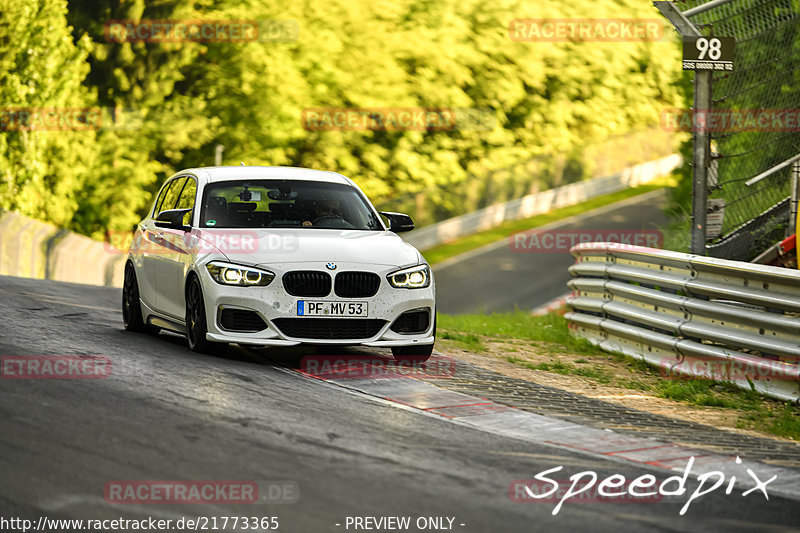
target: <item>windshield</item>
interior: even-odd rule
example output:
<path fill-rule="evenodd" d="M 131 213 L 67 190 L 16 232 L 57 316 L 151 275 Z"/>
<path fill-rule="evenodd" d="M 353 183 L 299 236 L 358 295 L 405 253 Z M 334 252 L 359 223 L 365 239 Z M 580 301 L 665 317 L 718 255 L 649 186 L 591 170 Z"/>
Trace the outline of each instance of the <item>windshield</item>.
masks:
<path fill-rule="evenodd" d="M 268 180 L 249 180 L 227 181 L 208 184 L 204 190 L 201 212 L 200 227 L 233 228 L 276 228 L 283 227 L 370 230 L 384 230 L 379 221 L 363 196 L 353 187 L 343 184 L 313 181 L 272 179 Z"/>

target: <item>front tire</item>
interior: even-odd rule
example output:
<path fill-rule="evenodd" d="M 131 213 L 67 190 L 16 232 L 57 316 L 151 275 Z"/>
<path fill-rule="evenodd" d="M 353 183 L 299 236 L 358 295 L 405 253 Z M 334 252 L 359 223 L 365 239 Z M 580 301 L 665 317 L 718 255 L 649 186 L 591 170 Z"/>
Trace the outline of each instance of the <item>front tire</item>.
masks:
<path fill-rule="evenodd" d="M 432 355 L 434 344 L 413 344 L 415 345 L 400 346 L 392 347 L 392 353 L 395 360 L 399 362 L 416 363 L 422 363 L 428 360 Z M 432 333 L 435 340 L 436 328 L 436 319 L 435 319 Z"/>
<path fill-rule="evenodd" d="M 135 270 L 131 262 L 127 262 L 124 271 L 124 279 L 122 293 L 122 307 L 123 323 L 126 330 L 136 332 L 144 332 L 154 334 L 158 334 L 159 328 L 144 323 L 143 318 L 137 280 Z"/>
<path fill-rule="evenodd" d="M 399 362 L 406 362 L 421 363 L 427 361 L 432 354 L 434 344 L 430 344 L 428 345 L 413 345 L 392 347 L 392 353 L 395 360 Z"/>
<path fill-rule="evenodd" d="M 224 344 L 212 342 L 206 339 L 207 329 L 207 324 L 205 308 L 201 285 L 199 280 L 196 275 L 191 275 L 187 284 L 186 291 L 186 314 L 185 318 L 186 324 L 186 335 L 189 348 L 195 352 L 209 354 L 216 354 L 224 350 L 225 346 Z"/>

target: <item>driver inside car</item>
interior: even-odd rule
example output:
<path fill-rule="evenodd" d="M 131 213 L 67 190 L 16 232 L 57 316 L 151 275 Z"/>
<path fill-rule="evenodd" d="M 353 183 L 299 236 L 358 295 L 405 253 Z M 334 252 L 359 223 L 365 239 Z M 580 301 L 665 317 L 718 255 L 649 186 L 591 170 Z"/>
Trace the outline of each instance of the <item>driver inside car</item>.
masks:
<path fill-rule="evenodd" d="M 330 218 L 341 219 L 341 212 L 338 207 L 338 202 L 333 200 L 326 199 L 322 199 L 313 203 L 313 220 L 306 220 L 302 222 L 302 226 L 309 227 L 317 225 L 325 220 Z"/>

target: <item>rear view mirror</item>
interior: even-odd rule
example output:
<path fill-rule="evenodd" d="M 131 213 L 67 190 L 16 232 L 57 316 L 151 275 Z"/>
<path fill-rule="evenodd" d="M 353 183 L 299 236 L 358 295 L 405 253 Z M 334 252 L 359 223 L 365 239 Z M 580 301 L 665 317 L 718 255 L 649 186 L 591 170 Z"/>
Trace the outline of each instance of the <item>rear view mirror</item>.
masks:
<path fill-rule="evenodd" d="M 238 195 L 242 202 L 261 202 L 261 191 L 251 191 L 246 189 L 246 190 L 242 192 Z"/>
<path fill-rule="evenodd" d="M 192 211 L 190 207 L 183 209 L 173 209 L 160 212 L 157 216 L 155 223 L 157 227 L 187 231 L 191 228 L 183 224 L 183 219 L 186 214 Z"/>
<path fill-rule="evenodd" d="M 284 201 L 293 200 L 297 198 L 298 194 L 296 191 L 290 191 L 272 190 L 267 193 L 268 198 L 272 200 L 279 201 Z"/>
<path fill-rule="evenodd" d="M 379 213 L 389 219 L 390 225 L 390 231 L 397 233 L 414 230 L 415 226 L 411 217 L 406 214 L 391 212 L 381 212 Z"/>

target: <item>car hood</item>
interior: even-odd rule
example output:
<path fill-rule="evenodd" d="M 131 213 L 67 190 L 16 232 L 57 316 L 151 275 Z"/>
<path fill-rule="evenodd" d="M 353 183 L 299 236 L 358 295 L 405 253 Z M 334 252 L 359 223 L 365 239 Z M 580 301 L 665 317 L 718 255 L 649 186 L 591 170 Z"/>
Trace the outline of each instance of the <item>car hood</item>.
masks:
<path fill-rule="evenodd" d="M 205 229 L 197 230 L 197 237 L 208 243 L 233 262 L 254 265 L 263 265 L 308 262 L 322 262 L 361 263 L 401 267 L 419 263 L 422 257 L 415 248 L 405 242 L 397 235 L 388 231 L 375 232 L 369 231 L 322 229 Z"/>

